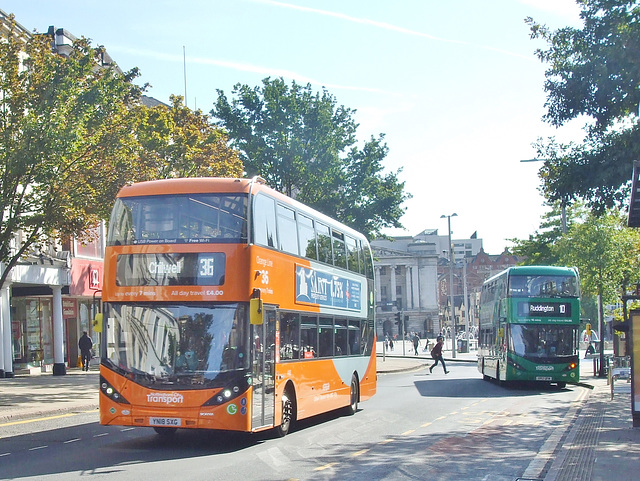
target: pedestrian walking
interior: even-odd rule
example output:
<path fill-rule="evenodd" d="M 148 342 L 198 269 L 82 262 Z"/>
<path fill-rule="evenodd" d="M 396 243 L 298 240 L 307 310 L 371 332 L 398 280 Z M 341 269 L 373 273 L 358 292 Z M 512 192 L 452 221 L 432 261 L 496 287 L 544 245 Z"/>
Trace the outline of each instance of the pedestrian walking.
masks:
<path fill-rule="evenodd" d="M 393 339 L 391 339 L 393 338 L 389 339 L 389 343 L 390 351 L 393 351 Z"/>
<path fill-rule="evenodd" d="M 420 339 L 417 333 L 415 333 L 413 339 L 413 344 L 414 348 L 415 356 L 418 356 L 419 352 L 418 350 L 419 348 L 420 343 Z"/>
<path fill-rule="evenodd" d="M 446 368 L 445 362 L 442 355 L 443 339 L 440 335 L 437 339 L 436 344 L 431 351 L 431 355 L 435 362 L 430 368 L 430 373 L 432 373 L 434 367 L 440 362 L 446 375 L 450 372 Z"/>
<path fill-rule="evenodd" d="M 93 344 L 86 331 L 84 331 L 79 341 L 79 347 L 81 352 L 82 362 L 82 370 L 87 371 L 89 370 L 89 365 L 91 358 L 91 351 Z"/>

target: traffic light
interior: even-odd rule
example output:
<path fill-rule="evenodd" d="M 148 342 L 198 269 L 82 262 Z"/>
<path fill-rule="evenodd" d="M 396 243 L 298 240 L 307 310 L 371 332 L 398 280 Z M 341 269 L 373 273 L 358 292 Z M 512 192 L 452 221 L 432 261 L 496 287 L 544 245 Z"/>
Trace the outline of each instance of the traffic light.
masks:
<path fill-rule="evenodd" d="M 396 318 L 395 324 L 398 326 L 402 318 L 402 311 L 399 311 L 395 313 L 395 320 Z"/>

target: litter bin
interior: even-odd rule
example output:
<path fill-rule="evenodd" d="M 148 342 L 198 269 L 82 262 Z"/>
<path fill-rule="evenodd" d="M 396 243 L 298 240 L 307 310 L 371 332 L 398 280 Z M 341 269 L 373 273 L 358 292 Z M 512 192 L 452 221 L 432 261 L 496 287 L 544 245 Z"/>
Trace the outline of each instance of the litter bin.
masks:
<path fill-rule="evenodd" d="M 457 342 L 457 348 L 458 352 L 463 353 L 469 353 L 468 342 L 466 339 L 458 339 Z"/>

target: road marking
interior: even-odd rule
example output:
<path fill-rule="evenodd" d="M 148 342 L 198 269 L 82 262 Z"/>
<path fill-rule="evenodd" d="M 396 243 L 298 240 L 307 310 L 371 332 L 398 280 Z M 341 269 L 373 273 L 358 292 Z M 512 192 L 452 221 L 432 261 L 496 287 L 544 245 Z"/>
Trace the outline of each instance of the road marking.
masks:
<path fill-rule="evenodd" d="M 64 442 L 63 444 L 66 444 L 75 442 L 80 441 L 80 438 L 73 438 L 75 439 L 71 439 Z"/>
<path fill-rule="evenodd" d="M 12 453 L 8 452 L 6 453 L 0 453 L 0 457 L 2 457 L 7 456 L 11 454 Z"/>
<path fill-rule="evenodd" d="M 386 444 L 390 443 L 394 441 L 394 439 L 390 438 L 379 442 L 378 444 Z"/>
<path fill-rule="evenodd" d="M 93 437 L 95 438 L 105 436 L 106 436 L 110 433 L 102 433 L 100 434 L 94 435 Z"/>
<path fill-rule="evenodd" d="M 416 430 L 409 430 L 404 432 L 400 435 L 404 435 L 402 436 L 407 435 L 412 433 Z"/>
<path fill-rule="evenodd" d="M 135 430 L 135 427 L 131 427 L 127 428 L 121 429 L 121 432 L 125 432 Z"/>
<path fill-rule="evenodd" d="M 29 451 L 33 451 L 43 449 L 48 448 L 48 445 L 42 445 L 44 446 L 39 446 L 31 448 L 29 448 Z"/>
<path fill-rule="evenodd" d="M 0 424 L 0 428 L 1 427 L 24 424 L 36 422 L 62 418 L 74 416 L 79 413 L 72 413 L 68 414 L 65 414 L 53 416 L 31 419 L 26 420 L 16 421 Z"/>
<path fill-rule="evenodd" d="M 446 419 L 446 416 L 441 416 L 435 419 L 435 421 L 437 421 L 441 420 Z"/>
<path fill-rule="evenodd" d="M 314 471 L 321 471 L 330 468 L 339 463 L 333 462 L 333 463 L 329 463 L 322 466 L 321 466 L 314 468 Z"/>
<path fill-rule="evenodd" d="M 370 450 L 368 449 L 364 449 L 359 451 L 358 451 L 352 454 L 351 453 L 351 457 L 357 457 L 368 452 Z"/>
<path fill-rule="evenodd" d="M 423 424 L 422 423 L 421 427 L 427 427 L 431 425 L 432 423 L 433 422 L 428 422 Z"/>

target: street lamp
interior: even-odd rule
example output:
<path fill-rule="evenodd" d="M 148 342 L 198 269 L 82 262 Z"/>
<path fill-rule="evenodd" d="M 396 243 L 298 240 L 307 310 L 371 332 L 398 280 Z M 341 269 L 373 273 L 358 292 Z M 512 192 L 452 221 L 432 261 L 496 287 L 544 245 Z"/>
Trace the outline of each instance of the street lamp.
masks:
<path fill-rule="evenodd" d="M 454 254 L 451 236 L 451 218 L 458 215 L 454 213 L 450 215 L 441 215 L 441 218 L 447 218 L 448 222 L 448 231 L 449 253 L 449 268 L 450 274 L 449 287 L 450 303 L 451 309 L 450 314 L 453 328 L 452 341 L 452 357 L 456 359 L 456 328 L 455 311 L 453 289 L 453 274 Z"/>

